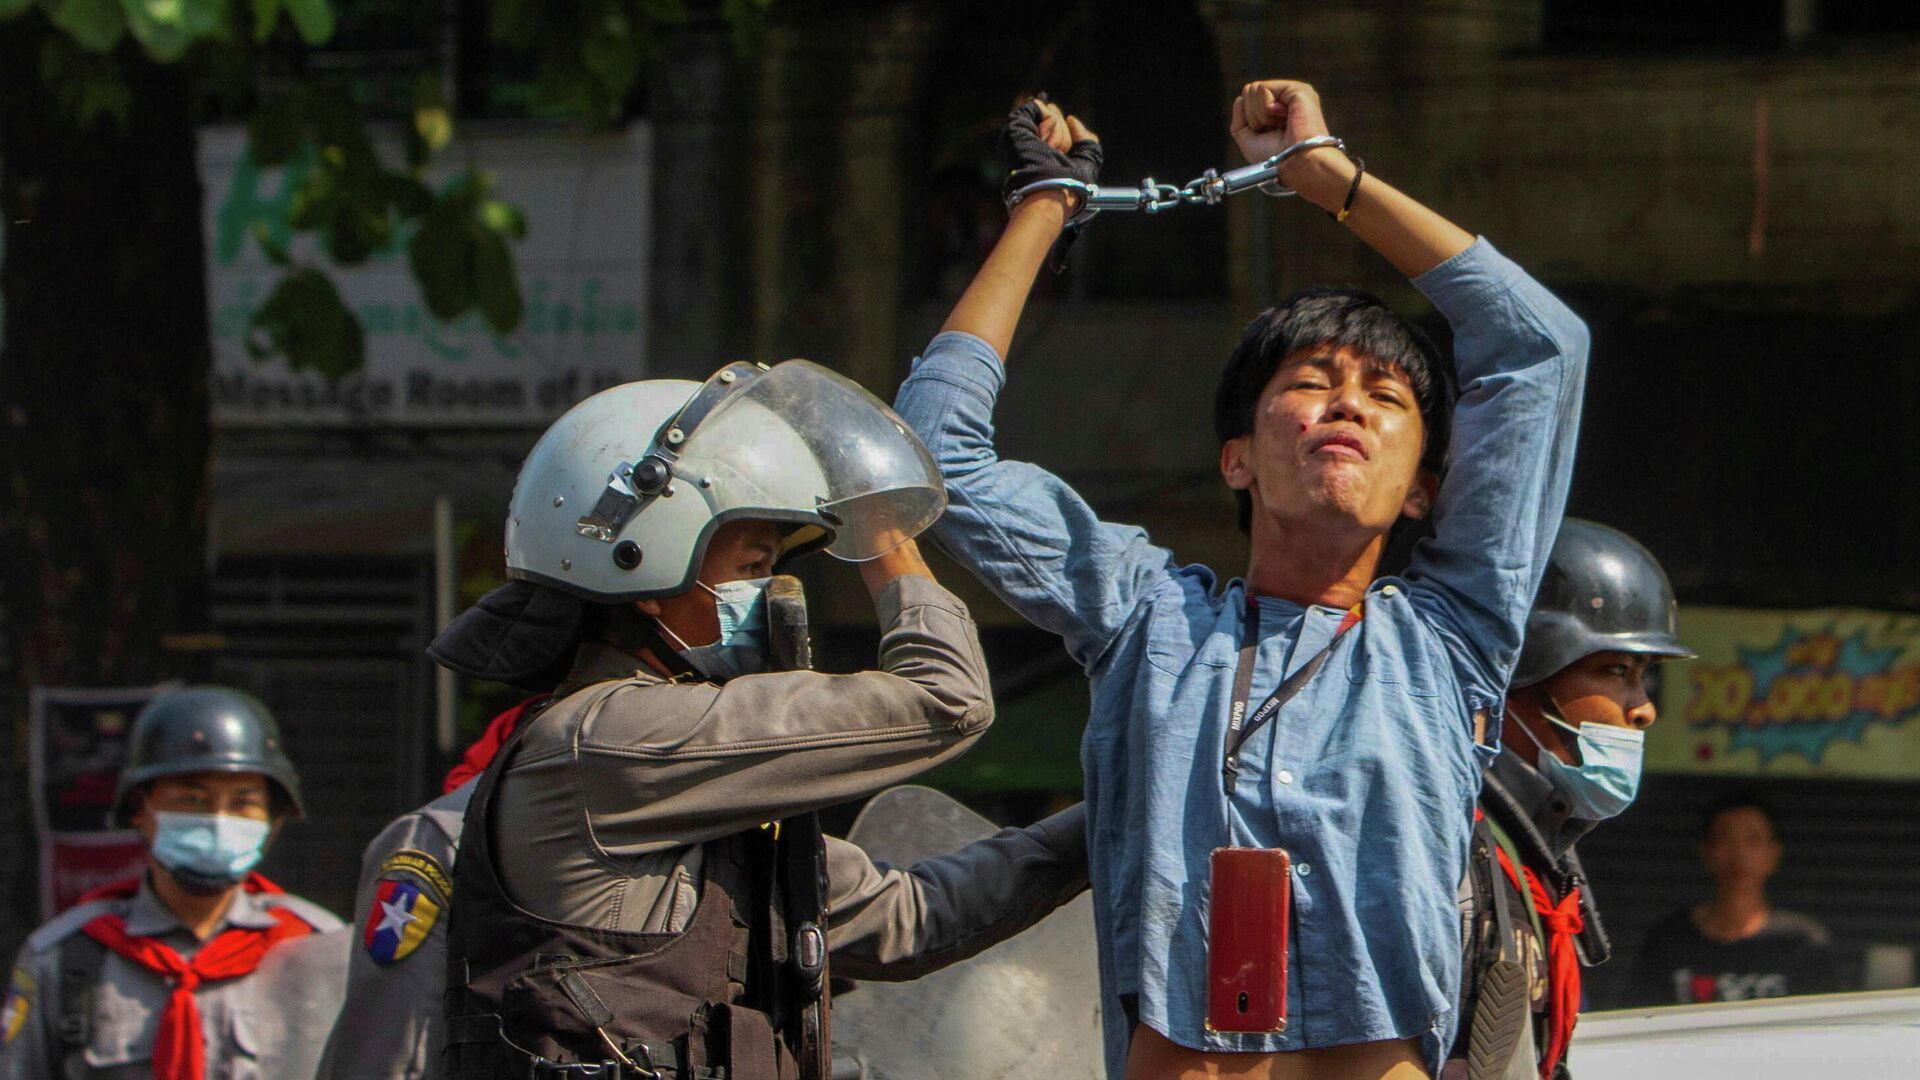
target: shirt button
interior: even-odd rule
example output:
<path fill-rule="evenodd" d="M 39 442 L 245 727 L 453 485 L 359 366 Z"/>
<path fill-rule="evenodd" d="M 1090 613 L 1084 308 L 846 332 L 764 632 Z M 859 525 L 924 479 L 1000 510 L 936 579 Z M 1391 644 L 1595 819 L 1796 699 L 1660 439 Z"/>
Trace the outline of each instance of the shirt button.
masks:
<path fill-rule="evenodd" d="M 1277 780 L 1283 785 L 1292 783 L 1294 778 L 1292 773 L 1288 770 L 1282 769 L 1277 774 Z"/>
<path fill-rule="evenodd" d="M 1295 865 L 1297 872 L 1300 876 L 1307 876 L 1311 874 L 1312 866 L 1308 863 L 1302 862 Z"/>
<path fill-rule="evenodd" d="M 1391 597 L 1397 595 L 1399 590 L 1395 585 L 1389 584 L 1382 587 L 1381 592 L 1383 596 Z"/>

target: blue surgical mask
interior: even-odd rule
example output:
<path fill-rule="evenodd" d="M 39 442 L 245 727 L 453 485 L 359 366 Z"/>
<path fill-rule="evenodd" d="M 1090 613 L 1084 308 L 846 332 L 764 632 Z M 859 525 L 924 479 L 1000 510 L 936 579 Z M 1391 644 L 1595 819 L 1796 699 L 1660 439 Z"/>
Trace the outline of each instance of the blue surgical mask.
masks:
<path fill-rule="evenodd" d="M 229 815 L 156 811 L 151 854 L 162 867 L 179 876 L 199 879 L 199 884 L 224 886 L 238 883 L 260 862 L 271 831 L 269 822 Z"/>
<path fill-rule="evenodd" d="M 1571 817 L 1589 821 L 1601 821 L 1620 814 L 1635 798 L 1641 777 L 1645 735 L 1643 730 L 1595 723 L 1574 726 L 1549 714 L 1548 721 L 1575 740 L 1580 765 L 1567 764 L 1540 743 L 1525 726 L 1509 714 L 1515 727 L 1538 747 L 1536 767 L 1557 794 L 1569 803 Z"/>
<path fill-rule="evenodd" d="M 696 581 L 696 585 L 714 595 L 720 634 L 712 644 L 690 647 L 662 623 L 661 628 L 678 647 L 679 655 L 703 675 L 721 680 L 766 671 L 769 630 L 765 593 L 772 578 L 758 578 L 725 582 L 715 587 Z"/>

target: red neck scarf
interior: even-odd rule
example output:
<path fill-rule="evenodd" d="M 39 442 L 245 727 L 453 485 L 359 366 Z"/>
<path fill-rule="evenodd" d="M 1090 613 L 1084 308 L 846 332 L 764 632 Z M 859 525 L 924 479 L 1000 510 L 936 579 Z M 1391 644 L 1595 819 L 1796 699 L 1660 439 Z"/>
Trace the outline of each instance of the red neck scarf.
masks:
<path fill-rule="evenodd" d="M 531 708 L 547 700 L 551 695 L 544 694 L 529 698 L 496 716 L 483 733 L 466 751 L 461 761 L 450 769 L 444 778 L 442 794 L 449 793 L 483 772 L 511 736 L 521 720 Z"/>
<path fill-rule="evenodd" d="M 1576 886 L 1556 904 L 1531 868 L 1522 867 L 1517 871 L 1504 849 L 1495 848 L 1499 864 L 1516 889 L 1529 897 L 1548 939 L 1549 992 L 1548 1043 L 1539 1063 L 1542 1080 L 1550 1080 L 1569 1045 L 1579 1008 L 1581 992 L 1581 972 L 1575 948 L 1575 937 L 1585 928 L 1580 909 L 1580 892 Z"/>
<path fill-rule="evenodd" d="M 204 944 L 190 961 L 156 939 L 128 935 L 122 915 L 101 915 L 82 926 L 83 932 L 125 959 L 161 977 L 172 987 L 168 1002 L 159 1020 L 152 1058 L 154 1080 L 203 1080 L 205 1073 L 205 1047 L 200 1013 L 192 992 L 204 983 L 241 977 L 254 972 L 269 949 L 280 942 L 308 934 L 314 928 L 284 907 L 268 909 L 276 924 L 270 928 L 229 927 Z M 82 900 L 131 897 L 138 892 L 141 878 L 135 877 L 90 891 Z M 242 884 L 247 893 L 279 894 L 284 891 L 256 872 Z"/>

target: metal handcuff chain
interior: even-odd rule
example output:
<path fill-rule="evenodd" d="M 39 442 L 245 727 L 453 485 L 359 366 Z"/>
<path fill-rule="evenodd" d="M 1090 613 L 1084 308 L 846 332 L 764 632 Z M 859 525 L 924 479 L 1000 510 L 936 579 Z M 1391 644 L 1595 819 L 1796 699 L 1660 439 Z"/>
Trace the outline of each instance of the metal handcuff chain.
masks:
<path fill-rule="evenodd" d="M 1161 183 L 1148 176 L 1135 188 L 1096 185 L 1072 178 L 1049 178 L 1026 184 L 1010 193 L 1005 200 L 1009 211 L 1038 191 L 1063 190 L 1080 196 L 1080 206 L 1067 223 L 1068 228 L 1077 228 L 1103 211 L 1140 211 L 1150 214 L 1185 205 L 1218 205 L 1228 197 L 1255 188 L 1272 197 L 1290 197 L 1298 193 L 1279 184 L 1279 167 L 1296 154 L 1328 147 L 1347 153 L 1343 140 L 1327 135 L 1308 138 L 1291 145 L 1264 161 L 1222 173 L 1211 169 L 1183 186 Z"/>

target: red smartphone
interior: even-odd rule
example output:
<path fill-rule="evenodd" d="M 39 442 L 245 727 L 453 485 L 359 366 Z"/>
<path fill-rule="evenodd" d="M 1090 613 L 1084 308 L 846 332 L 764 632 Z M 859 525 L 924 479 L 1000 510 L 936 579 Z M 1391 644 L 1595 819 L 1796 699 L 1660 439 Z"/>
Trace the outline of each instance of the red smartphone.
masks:
<path fill-rule="evenodd" d="M 1290 919 L 1290 857 L 1284 849 L 1224 847 L 1211 852 L 1208 964 L 1209 995 L 1206 1022 L 1209 1031 L 1271 1033 L 1285 1031 L 1288 931 Z"/>

